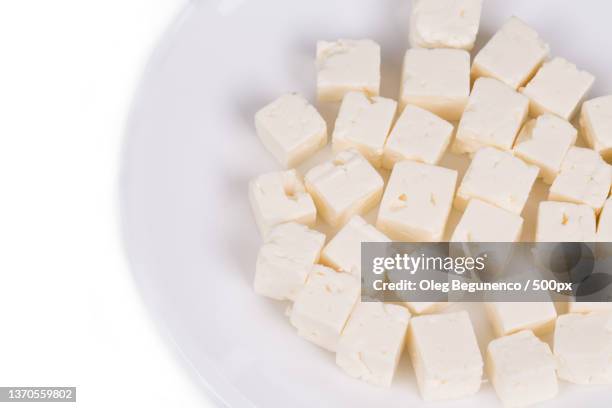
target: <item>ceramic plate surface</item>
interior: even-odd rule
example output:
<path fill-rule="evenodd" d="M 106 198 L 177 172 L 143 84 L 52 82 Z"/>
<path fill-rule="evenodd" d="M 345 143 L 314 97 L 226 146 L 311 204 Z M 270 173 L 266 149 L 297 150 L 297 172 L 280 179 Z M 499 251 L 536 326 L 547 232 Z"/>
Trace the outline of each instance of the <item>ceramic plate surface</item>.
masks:
<path fill-rule="evenodd" d="M 315 88 L 314 45 L 319 39 L 370 38 L 382 45 L 383 96 L 397 97 L 401 63 L 406 48 L 410 5 L 409 0 L 349 0 L 317 1 L 255 0 L 250 1 L 192 2 L 165 36 L 151 60 L 137 95 L 126 135 L 121 185 L 121 197 L 125 244 L 134 274 L 151 311 L 170 333 L 178 348 L 221 402 L 233 407 L 413 407 L 422 405 L 406 352 L 391 389 L 380 389 L 346 376 L 334 363 L 334 356 L 299 338 L 284 314 L 287 304 L 256 296 L 252 290 L 254 267 L 260 240 L 247 200 L 247 182 L 258 174 L 280 168 L 256 137 L 252 117 L 258 109 L 284 92 L 298 91 L 314 102 Z M 536 28 L 551 45 L 553 55 L 563 56 L 597 76 L 592 96 L 612 92 L 611 3 L 602 1 L 532 0 L 499 1 L 485 0 L 477 50 L 510 15 L 517 15 Z M 539 407 L 612 407 L 611 387 L 580 387 L 562 383 L 558 398 Z M 452 408 L 500 405 L 487 382 L 475 397 L 438 405 Z M 459 305 L 470 310 L 483 350 L 492 335 L 479 305 Z M 525 211 L 525 239 L 532 237 L 536 203 L 546 195 L 546 187 L 539 183 Z M 463 170 L 468 160 L 447 156 L 442 164 Z M 332 129 L 336 106 L 323 106 L 322 111 Z M 324 151 L 300 169 L 305 169 L 330 154 Z M 458 214 L 453 214 L 449 228 L 457 222 Z"/>

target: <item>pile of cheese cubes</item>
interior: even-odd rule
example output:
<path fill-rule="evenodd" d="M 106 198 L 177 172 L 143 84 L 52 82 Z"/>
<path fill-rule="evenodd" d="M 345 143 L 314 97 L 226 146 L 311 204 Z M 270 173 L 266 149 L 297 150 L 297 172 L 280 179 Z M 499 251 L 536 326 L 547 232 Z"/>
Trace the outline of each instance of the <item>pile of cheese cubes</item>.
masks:
<path fill-rule="evenodd" d="M 612 159 L 612 95 L 583 102 L 595 79 L 563 58 L 550 58 L 549 47 L 534 29 L 516 17 L 510 18 L 472 59 L 470 55 L 479 28 L 482 0 L 415 0 L 409 25 L 411 48 L 405 53 L 398 101 L 379 96 L 381 52 L 374 40 L 319 41 L 316 52 L 318 100 L 341 103 L 332 134 L 333 160 L 310 168 L 303 177 L 293 168 L 327 145 L 327 125 L 315 107 L 299 94 L 285 94 L 256 113 L 255 124 L 260 140 L 286 170 L 257 176 L 249 185 L 249 195 L 256 222 L 265 241 L 258 255 L 254 285 L 256 293 L 276 299 L 291 301 L 290 321 L 301 336 L 336 354 L 336 363 L 350 375 L 377 385 L 390 386 L 403 349 L 407 347 L 424 400 L 460 398 L 474 394 L 480 389 L 484 368 L 501 401 L 508 406 L 523 406 L 554 397 L 557 392 L 557 377 L 578 384 L 612 383 L 612 307 L 608 304 L 571 303 L 568 314 L 558 315 L 553 303 L 492 303 L 485 305 L 497 338 L 488 345 L 485 366 L 468 312 L 440 313 L 440 303 L 386 304 L 360 301 L 360 242 L 437 242 L 443 240 L 451 206 L 464 212 L 450 239 L 454 241 L 515 242 L 521 239 L 523 210 L 538 176 L 549 186 L 549 198 L 538 206 L 536 241 L 612 241 L 612 200 L 608 199 L 612 182 L 612 167 L 603 159 Z M 455 155 L 468 154 L 472 161 L 460 183 L 457 171 L 437 165 L 449 148 Z M 325 235 L 313 229 L 317 217 L 338 231 L 327 243 Z M 580 133 L 590 148 L 575 147 L 578 131 L 570 122 L 580 111 Z M 376 226 L 370 225 L 360 216 L 378 206 Z M 554 329 L 554 351 L 537 337 Z M 386 186 L 381 173 L 391 170 Z"/>

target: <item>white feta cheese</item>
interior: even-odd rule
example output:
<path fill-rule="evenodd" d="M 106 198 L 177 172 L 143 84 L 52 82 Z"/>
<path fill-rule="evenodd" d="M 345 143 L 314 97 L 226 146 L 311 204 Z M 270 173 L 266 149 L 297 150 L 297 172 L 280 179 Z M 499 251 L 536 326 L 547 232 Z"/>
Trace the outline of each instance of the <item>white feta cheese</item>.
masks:
<path fill-rule="evenodd" d="M 335 352 L 338 341 L 353 308 L 358 301 L 360 293 L 360 285 L 357 278 L 347 273 L 337 272 L 330 268 L 320 265 L 315 265 L 308 277 L 304 286 L 297 294 L 290 312 L 290 323 L 297 328 L 299 335 L 325 349 Z"/>
<path fill-rule="evenodd" d="M 455 313 L 419 316 L 411 319 L 409 330 L 408 349 L 416 376 L 420 392 L 424 400 L 429 401 L 445 400 L 471 396 L 477 393 L 481 385 L 483 366 L 482 358 L 472 324 L 466 311 Z"/>
<path fill-rule="evenodd" d="M 598 312 L 589 314 L 568 314 L 560 316 L 557 320 L 554 338 L 554 354 L 558 362 L 557 374 L 560 378 L 576 384 L 612 384 L 612 312 Z"/>
<path fill-rule="evenodd" d="M 302 288 L 314 264 L 318 262 L 322 248 L 325 243 L 325 235 L 296 222 L 289 222 L 272 228 L 258 254 L 254 283 L 255 292 L 261 295 L 280 300 L 293 300 L 298 291 Z"/>
<path fill-rule="evenodd" d="M 364 302 L 356 305 L 341 335 L 336 352 L 336 363 L 349 375 L 375 385 L 386 387 L 390 386 L 405 344 L 406 333 L 410 317 L 409 311 L 401 306 L 379 302 Z"/>
<path fill-rule="evenodd" d="M 492 146 L 504 150 L 511 150 L 518 132 L 528 115 L 529 105 L 528 99 L 511 88 L 495 79 L 487 78 L 478 78 L 475 83 L 466 108 L 458 126 L 453 151 L 458 154 L 465 153 L 473 153 L 484 146 Z"/>
<path fill-rule="evenodd" d="M 549 200 L 558 201 L 564 201 L 587 205 L 594 209 L 596 213 L 600 212 L 610 191 L 610 187 L 612 183 L 612 167 L 605 162 L 597 152 L 587 148 L 571 147 L 568 151 L 565 157 L 559 174 L 555 179 L 549 190 Z"/>
<path fill-rule="evenodd" d="M 371 96 L 378 96 L 380 86 L 380 71 L 381 53 L 380 46 L 372 40 L 357 40 L 341 39 L 333 42 L 323 41 L 317 41 L 317 92 L 319 101 L 340 101 L 348 91 L 361 91 Z"/>
<path fill-rule="evenodd" d="M 522 331 L 512 335 L 493 340 L 489 343 L 487 351 L 487 372 L 493 386 L 499 398 L 505 407 L 523 407 L 554 398 L 558 392 L 558 385 L 556 371 L 556 362 L 548 345 L 540 340 L 530 331 Z"/>
<path fill-rule="evenodd" d="M 306 188 L 312 196 L 320 214 L 327 223 L 334 227 L 342 226 L 354 215 L 365 213 L 374 207 L 380 200 L 383 190 L 384 182 L 381 176 L 363 156 L 356 149 L 349 149 L 338 153 L 332 161 L 320 165 L 313 168 L 306 174 L 305 179 Z"/>
<path fill-rule="evenodd" d="M 536 235 L 536 242 L 594 242 L 596 234 L 596 226 L 595 215 L 592 209 L 588 206 L 562 202 L 545 201 L 540 203 L 538 209 Z"/>
<path fill-rule="evenodd" d="M 379 231 L 373 226 L 369 224 L 361 217 L 356 215 L 351 218 L 346 224 L 329 242 L 323 249 L 321 256 L 321 263 L 333 267 L 334 269 L 344 271 L 355 275 L 359 277 L 361 269 L 361 242 L 390 242 L 389 238 Z"/>
<path fill-rule="evenodd" d="M 500 276 L 508 264 L 512 253 L 511 243 L 520 241 L 523 224 L 523 218 L 518 215 L 477 199 L 471 199 L 468 204 L 451 237 L 451 241 L 456 244 L 449 246 L 450 250 L 469 256 L 476 257 L 485 252 L 487 257 L 486 268 L 482 272 L 491 277 Z M 500 246 L 499 241 L 507 244 Z"/>
<path fill-rule="evenodd" d="M 316 222 L 316 209 L 311 196 L 307 193 L 303 184 L 295 170 L 280 171 L 261 175 L 249 183 L 249 198 L 256 222 L 263 237 L 265 237 L 271 227 L 285 222 L 294 221 L 311 226 Z"/>
<path fill-rule="evenodd" d="M 486 267 L 482 272 L 492 279 L 499 277 L 511 260 L 512 250 L 512 243 L 520 241 L 522 232 L 523 220 L 521 216 L 477 199 L 471 199 L 468 204 L 451 238 L 451 242 L 456 244 L 451 245 L 449 249 L 469 256 L 476 257 L 483 253 L 487 255 Z M 500 246 L 499 242 L 507 244 Z"/>
<path fill-rule="evenodd" d="M 470 91 L 470 57 L 468 51 L 448 49 L 407 49 L 404 59 L 400 91 L 400 105 L 402 110 L 407 104 L 412 104 L 430 111 L 446 120 L 457 121 L 461 116 L 467 103 Z"/>
<path fill-rule="evenodd" d="M 410 22 L 410 42 L 413 47 L 432 48 L 457 48 L 467 50 L 472 50 L 479 28 L 482 5 L 482 0 L 414 0 Z"/>
<path fill-rule="evenodd" d="M 383 167 L 391 170 L 396 162 L 406 160 L 412 160 L 430 164 L 436 164 L 440 161 L 450 142 L 453 132 L 453 125 L 428 111 L 413 105 L 407 105 L 394 126 L 384 148 Z"/>
<path fill-rule="evenodd" d="M 475 198 L 489 203 L 516 214 L 521 214 L 539 171 L 537 167 L 525 163 L 511 154 L 491 147 L 486 147 L 477 151 L 459 187 L 455 201 L 455 207 L 461 210 L 465 209 L 469 200 Z"/>
<path fill-rule="evenodd" d="M 598 152 L 608 161 L 612 160 L 612 95 L 592 99 L 585 102 L 582 106 L 580 121 L 581 130 L 583 135 L 590 147 Z"/>
<path fill-rule="evenodd" d="M 295 167 L 327 143 L 327 129 L 326 122 L 312 105 L 299 94 L 285 94 L 280 97 L 257 112 L 255 116 L 255 124 L 257 133 L 263 144 L 285 168 Z"/>
<path fill-rule="evenodd" d="M 417 315 L 426 314 L 437 312 L 441 310 L 450 305 L 450 302 L 403 302 L 409 309 L 412 313 Z"/>
<path fill-rule="evenodd" d="M 597 242 L 612 242 L 612 198 L 608 198 L 605 203 L 601 212 L 599 218 L 597 225 Z"/>
<path fill-rule="evenodd" d="M 606 262 L 612 260 L 612 198 L 608 198 L 605 203 L 597 221 L 597 228 L 596 237 L 595 254 L 600 261 L 603 260 Z M 610 305 L 612 305 L 611 301 Z"/>
<path fill-rule="evenodd" d="M 332 138 L 333 148 L 336 152 L 354 147 L 376 167 L 381 167 L 384 146 L 395 116 L 397 104 L 394 100 L 380 97 L 370 97 L 360 92 L 349 92 L 344 97 L 336 120 Z"/>
<path fill-rule="evenodd" d="M 485 306 L 489 320 L 494 330 L 495 335 L 499 337 L 515 333 L 522 330 L 531 330 L 540 335 L 550 332 L 553 328 L 557 313 L 553 302 L 487 302 Z"/>
<path fill-rule="evenodd" d="M 452 236 L 451 241 L 456 242 L 517 242 L 520 240 L 523 223 L 523 219 L 518 215 L 477 199 L 472 199 L 469 202 L 463 215 Z"/>
<path fill-rule="evenodd" d="M 380 206 L 376 226 L 383 232 L 393 239 L 420 242 L 439 242 L 442 238 L 451 208 L 457 180 L 457 171 L 445 168 L 411 161 L 403 161 L 395 164 Z"/>
<path fill-rule="evenodd" d="M 582 313 L 601 312 L 608 311 L 612 312 L 612 302 L 577 302 L 573 301 L 568 303 L 568 313 Z"/>
<path fill-rule="evenodd" d="M 498 79 L 514 89 L 518 89 L 530 80 L 548 56 L 550 51 L 549 45 L 543 41 L 535 30 L 516 17 L 511 17 L 478 53 L 474 59 L 472 73 L 473 77 L 490 77 Z"/>
<path fill-rule="evenodd" d="M 543 65 L 534 77 L 521 92 L 530 99 L 530 112 L 532 116 L 536 117 L 544 113 L 553 113 L 567 120 L 571 120 L 577 111 L 579 106 L 594 83 L 595 78 L 589 72 L 578 70 L 575 65 L 562 58 L 555 58 Z"/>
<path fill-rule="evenodd" d="M 515 144 L 514 150 L 514 154 L 528 163 L 539 167 L 540 171 L 540 175 L 545 183 L 551 184 L 560 171 L 564 159 L 571 146 L 575 143 L 577 136 L 577 130 L 568 122 L 552 114 L 545 114 L 535 119 L 533 119 L 526 123 L 519 135 Z"/>

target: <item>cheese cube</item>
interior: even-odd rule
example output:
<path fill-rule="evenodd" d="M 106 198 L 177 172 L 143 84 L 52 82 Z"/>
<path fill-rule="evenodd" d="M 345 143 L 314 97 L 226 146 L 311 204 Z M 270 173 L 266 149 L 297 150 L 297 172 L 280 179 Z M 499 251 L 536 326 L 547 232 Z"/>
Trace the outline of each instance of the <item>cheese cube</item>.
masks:
<path fill-rule="evenodd" d="M 408 49 L 404 58 L 400 94 L 400 102 L 402 110 L 407 104 L 413 104 L 430 111 L 444 119 L 454 121 L 459 120 L 466 106 L 470 91 L 470 57 L 468 51 L 448 49 Z"/>
<path fill-rule="evenodd" d="M 482 5 L 482 0 L 414 0 L 410 22 L 410 42 L 413 47 L 432 48 L 457 48 L 467 50 L 472 50 L 479 28 Z"/>
<path fill-rule="evenodd" d="M 390 386 L 405 344 L 406 332 L 410 318 L 410 314 L 407 309 L 401 306 L 379 302 L 364 302 L 356 305 L 339 340 L 336 355 L 336 363 L 349 375 L 375 385 L 386 387 Z"/>
<path fill-rule="evenodd" d="M 597 242 L 612 242 L 612 198 L 608 198 L 605 203 L 602 211 L 601 211 L 597 225 Z"/>
<path fill-rule="evenodd" d="M 608 161 L 612 160 L 612 95 L 592 99 L 585 102 L 582 106 L 580 121 L 582 133 L 590 147 L 598 152 Z"/>
<path fill-rule="evenodd" d="M 569 314 L 560 316 L 557 321 L 554 338 L 554 354 L 559 364 L 557 372 L 560 378 L 576 384 L 612 384 L 612 312 L 598 312 L 585 315 L 579 314 Z"/>
<path fill-rule="evenodd" d="M 514 89 L 518 89 L 530 80 L 549 55 L 550 47 L 539 36 L 535 30 L 516 17 L 511 17 L 478 53 L 474 59 L 472 70 L 473 77 L 490 77 L 498 79 Z"/>
<path fill-rule="evenodd" d="M 518 132 L 527 117 L 529 105 L 528 99 L 504 84 L 495 79 L 487 78 L 479 78 L 475 83 L 466 108 L 458 126 L 453 151 L 458 154 L 465 153 L 473 153 L 484 146 L 492 146 L 504 150 L 511 150 Z"/>
<path fill-rule="evenodd" d="M 297 328 L 299 335 L 325 349 L 335 352 L 340 336 L 353 308 L 358 301 L 360 293 L 360 285 L 358 279 L 348 273 L 337 272 L 332 269 L 319 265 L 315 265 L 308 277 L 305 285 L 297 294 L 290 312 L 290 323 Z"/>
<path fill-rule="evenodd" d="M 553 398 L 558 394 L 558 385 L 556 373 L 556 362 L 548 345 L 540 340 L 530 331 L 522 331 L 512 335 L 496 339 L 489 343 L 487 351 L 487 367 L 488 375 L 497 394 L 504 406 L 509 407 L 523 407 Z"/>
<path fill-rule="evenodd" d="M 523 223 L 523 219 L 518 215 L 477 199 L 472 199 L 469 202 L 463 215 L 452 236 L 451 241 L 456 242 L 516 242 L 520 240 Z"/>
<path fill-rule="evenodd" d="M 339 151 L 354 147 L 376 167 L 381 167 L 384 146 L 395 116 L 397 104 L 394 100 L 380 97 L 370 97 L 360 92 L 349 92 L 344 97 L 335 124 L 332 141 L 334 151 Z"/>
<path fill-rule="evenodd" d="M 316 220 L 316 209 L 311 196 L 307 193 L 303 184 L 294 169 L 280 172 L 269 173 L 261 175 L 249 183 L 249 198 L 256 222 L 263 237 L 265 237 L 271 227 L 285 222 L 294 221 L 307 225 L 313 225 Z"/>
<path fill-rule="evenodd" d="M 416 376 L 421 395 L 425 401 L 445 400 L 471 396 L 477 393 L 481 385 L 483 366 L 482 358 L 472 324 L 466 311 L 455 313 L 419 316 L 411 319 L 409 331 L 408 349 Z"/>
<path fill-rule="evenodd" d="M 313 168 L 306 174 L 305 179 L 306 188 L 312 196 L 321 215 L 326 222 L 334 227 L 342 226 L 354 215 L 363 214 L 378 204 L 382 195 L 384 182 L 381 176 L 361 154 L 356 149 L 350 149 L 338 153 L 332 161 L 320 165 Z"/>
<path fill-rule="evenodd" d="M 596 239 L 595 254 L 600 261 L 604 260 L 607 261 L 612 260 L 612 198 L 608 198 L 606 201 L 597 221 L 597 228 Z"/>
<path fill-rule="evenodd" d="M 455 202 L 455 207 L 463 211 L 470 199 L 476 198 L 489 203 L 516 214 L 521 214 L 539 171 L 537 167 L 525 163 L 511 154 L 488 146 L 476 152 L 458 190 Z"/>
<path fill-rule="evenodd" d="M 575 65 L 562 58 L 555 58 L 543 65 L 534 77 L 521 92 L 530 99 L 530 113 L 534 118 L 544 113 L 553 113 L 567 120 L 571 120 L 577 111 L 579 106 L 594 83 L 595 78 L 588 72 L 578 70 Z"/>
<path fill-rule="evenodd" d="M 608 165 L 595 151 L 585 148 L 571 147 L 566 155 L 559 174 L 551 186 L 549 193 L 549 200 L 560 201 L 564 201 L 588 205 L 598 213 L 600 212 L 610 191 L 610 187 L 612 183 L 612 166 Z"/>
<path fill-rule="evenodd" d="M 361 91 L 371 96 L 379 95 L 381 53 L 380 46 L 372 40 L 355 40 L 341 39 L 333 42 L 323 41 L 317 42 L 317 92 L 319 101 L 340 101 L 348 91 Z"/>
<path fill-rule="evenodd" d="M 549 114 L 545 114 L 535 119 L 533 119 L 526 123 L 519 135 L 514 148 L 515 155 L 523 160 L 540 168 L 540 175 L 545 183 L 551 184 L 559 172 L 564 159 L 571 146 L 575 143 L 577 135 L 576 129 L 568 122 L 556 116 Z"/>
<path fill-rule="evenodd" d="M 536 237 L 536 242 L 595 242 L 596 228 L 595 214 L 589 206 L 560 202 L 546 201 L 539 204 L 537 220 Z"/>
<path fill-rule="evenodd" d="M 498 280 L 510 261 L 512 253 L 512 243 L 520 241 L 523 223 L 522 217 L 516 214 L 477 199 L 471 199 L 468 204 L 451 238 L 451 242 L 460 243 L 450 246 L 451 252 L 456 248 L 459 253 L 474 257 L 486 252 L 487 260 L 485 268 L 479 272 L 479 276 L 484 279 Z M 507 244 L 500 246 L 499 242 Z"/>
<path fill-rule="evenodd" d="M 344 271 L 355 275 L 359 277 L 361 269 L 361 242 L 390 242 L 389 238 L 379 231 L 373 226 L 369 224 L 361 217 L 356 215 L 351 218 L 346 224 L 329 242 L 323 249 L 321 256 L 321 263 L 333 267 L 334 269 Z"/>
<path fill-rule="evenodd" d="M 612 302 L 568 302 L 568 313 L 586 313 L 597 312 L 612 311 Z"/>
<path fill-rule="evenodd" d="M 457 171 L 441 167 L 409 161 L 402 161 L 395 164 L 380 206 L 377 221 L 377 228 L 393 239 L 420 242 L 437 242 L 442 239 L 452 204 L 457 178 Z"/>
<path fill-rule="evenodd" d="M 488 302 L 485 306 L 489 320 L 493 327 L 495 335 L 499 337 L 515 333 L 522 330 L 531 330 L 540 335 L 550 332 L 553 328 L 557 313 L 553 302 Z"/>
<path fill-rule="evenodd" d="M 443 309 L 452 303 L 446 302 L 402 302 L 414 314 L 418 315 L 432 313 L 437 312 Z"/>
<path fill-rule="evenodd" d="M 263 144 L 284 167 L 288 168 L 295 167 L 327 143 L 327 128 L 326 123 L 317 111 L 305 98 L 297 94 L 285 94 L 256 113 L 255 118 L 256 131 Z"/>
<path fill-rule="evenodd" d="M 318 262 L 322 248 L 325 243 L 325 235 L 294 222 L 277 225 L 272 228 L 258 254 L 254 283 L 255 292 L 261 295 L 280 300 L 293 300 L 298 292 L 303 286 L 314 264 Z"/>
<path fill-rule="evenodd" d="M 450 142 L 453 132 L 453 125 L 428 111 L 413 105 L 407 105 L 396 123 L 384 147 L 383 167 L 391 170 L 396 162 L 406 160 L 412 160 L 430 164 L 436 164 L 440 161 Z"/>

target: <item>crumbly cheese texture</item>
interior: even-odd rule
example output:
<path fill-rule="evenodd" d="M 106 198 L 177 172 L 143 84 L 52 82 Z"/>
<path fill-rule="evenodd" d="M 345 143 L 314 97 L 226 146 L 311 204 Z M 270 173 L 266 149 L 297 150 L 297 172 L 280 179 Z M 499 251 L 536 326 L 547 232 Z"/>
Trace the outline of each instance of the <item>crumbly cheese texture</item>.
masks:
<path fill-rule="evenodd" d="M 522 331 L 512 335 L 493 340 L 489 343 L 487 351 L 487 368 L 488 376 L 499 398 L 505 407 L 523 407 L 554 398 L 558 392 L 558 385 L 556 371 L 556 363 L 553 355 L 548 345 L 540 340 L 530 331 Z"/>
<path fill-rule="evenodd" d="M 333 267 L 334 269 L 350 273 L 359 277 L 361 269 L 361 242 L 390 242 L 389 238 L 374 227 L 366 222 L 362 217 L 355 215 L 346 224 L 329 242 L 323 249 L 321 256 L 321 263 Z"/>
<path fill-rule="evenodd" d="M 597 225 L 597 242 L 612 242 L 612 198 L 608 198 L 605 203 L 601 212 L 599 218 Z"/>
<path fill-rule="evenodd" d="M 445 168 L 411 161 L 403 161 L 395 164 L 380 206 L 376 226 L 384 233 L 393 239 L 418 242 L 438 242 L 442 239 L 452 204 L 457 178 L 457 171 Z"/>
<path fill-rule="evenodd" d="M 272 228 L 258 254 L 254 283 L 255 292 L 261 295 L 280 300 L 293 300 L 304 284 L 314 264 L 318 262 L 322 248 L 325 243 L 325 235 L 295 222 L 289 222 Z"/>
<path fill-rule="evenodd" d="M 453 151 L 458 154 L 465 153 L 473 153 L 484 146 L 492 146 L 504 150 L 511 150 L 517 135 L 528 115 L 529 105 L 528 99 L 500 81 L 490 78 L 478 78 L 475 83 L 466 108 L 457 128 L 456 139 L 453 145 Z"/>
<path fill-rule="evenodd" d="M 336 352 L 338 341 L 352 310 L 358 301 L 360 292 L 360 285 L 358 279 L 352 275 L 342 272 L 338 272 L 330 268 L 320 265 L 315 265 L 311 271 L 303 288 L 298 292 L 290 312 L 290 323 L 297 328 L 299 335 L 325 349 Z"/>
<path fill-rule="evenodd" d="M 546 201 L 540 203 L 538 209 L 536 235 L 536 242 L 594 242 L 596 235 L 596 224 L 595 215 L 592 209 L 585 205 L 581 205 L 563 202 Z"/>
<path fill-rule="evenodd" d="M 404 348 L 406 333 L 410 318 L 409 310 L 401 306 L 379 302 L 364 302 L 356 305 L 341 335 L 336 352 L 336 363 L 349 375 L 378 386 L 390 387 L 401 355 Z"/>
<path fill-rule="evenodd" d="M 467 103 L 470 91 L 470 57 L 468 51 L 449 49 L 413 49 L 407 49 L 404 59 L 400 91 L 400 105 L 402 109 L 409 104 L 417 105 L 447 120 L 456 121 L 461 117 Z"/>
<path fill-rule="evenodd" d="M 494 329 L 494 333 L 499 337 L 504 336 L 518 332 L 522 330 L 531 330 L 539 335 L 549 333 L 553 328 L 557 313 L 553 302 L 490 302 L 485 305 L 489 320 Z"/>
<path fill-rule="evenodd" d="M 317 71 L 317 92 L 319 101 L 341 101 L 345 94 L 350 91 L 361 91 L 371 96 L 379 96 L 381 54 L 380 45 L 369 39 L 359 40 L 341 39 L 333 42 L 323 41 L 317 41 L 317 57 L 316 61 Z"/>
<path fill-rule="evenodd" d="M 537 167 L 527 164 L 511 154 L 488 146 L 477 151 L 459 187 L 455 201 L 455 206 L 461 210 L 465 209 L 470 199 L 479 199 L 516 214 L 521 214 L 539 171 Z"/>
<path fill-rule="evenodd" d="M 383 149 L 397 110 L 397 103 L 391 99 L 380 97 L 369 97 L 361 92 L 349 92 L 344 97 L 336 120 L 332 138 L 333 148 L 336 152 L 354 147 L 376 167 L 380 167 L 382 163 Z"/>
<path fill-rule="evenodd" d="M 408 348 L 420 392 L 424 400 L 431 401 L 454 399 L 473 395 L 480 389 L 483 370 L 483 363 L 473 327 L 467 312 L 463 312 L 413 317 L 410 323 Z"/>
<path fill-rule="evenodd" d="M 257 112 L 255 116 L 256 132 L 264 145 L 284 168 L 295 167 L 327 144 L 327 129 L 326 122 L 312 105 L 302 96 L 296 93 L 283 95 Z"/>
<path fill-rule="evenodd" d="M 410 22 L 410 42 L 413 47 L 432 48 L 456 48 L 470 51 L 473 47 L 479 28 L 482 6 L 482 0 L 414 0 Z"/>
<path fill-rule="evenodd" d="M 511 17 L 478 53 L 474 59 L 471 73 L 475 77 L 490 77 L 498 79 L 514 89 L 518 89 L 530 80 L 542 64 L 549 57 L 550 47 L 539 36 L 535 30 L 516 17 Z"/>
<path fill-rule="evenodd" d="M 435 165 L 440 161 L 450 142 L 453 132 L 453 125 L 430 112 L 415 105 L 407 105 L 395 124 L 384 147 L 383 167 L 391 170 L 397 161 L 411 160 Z"/>
<path fill-rule="evenodd" d="M 532 119 L 525 124 L 516 141 L 514 149 L 514 154 L 526 162 L 537 166 L 540 170 L 540 176 L 546 184 L 551 184 L 559 173 L 564 159 L 571 146 L 575 143 L 577 136 L 577 130 L 568 122 L 552 114 L 544 114 L 536 119 Z"/>
<path fill-rule="evenodd" d="M 560 378 L 576 384 L 612 384 L 612 312 L 598 312 L 589 314 L 568 314 L 560 316 L 557 321 L 554 338 L 554 354 L 558 362 L 557 374 Z"/>
<path fill-rule="evenodd" d="M 582 132 L 589 146 L 596 150 L 608 161 L 612 160 L 612 95 L 611 95 L 588 100 L 582 106 L 580 120 L 580 124 Z"/>
<path fill-rule="evenodd" d="M 472 199 L 469 202 L 451 238 L 452 242 L 516 242 L 520 240 L 523 223 L 522 217 L 516 214 L 477 199 Z"/>
<path fill-rule="evenodd" d="M 256 222 L 262 235 L 264 238 L 273 226 L 290 221 L 294 221 L 311 226 L 316 222 L 316 209 L 310 194 L 306 192 L 304 185 L 295 170 L 284 171 L 264 174 L 249 182 L 249 198 Z"/>
<path fill-rule="evenodd" d="M 534 77 L 521 92 L 530 99 L 530 110 L 531 116 L 536 117 L 544 113 L 553 113 L 567 120 L 571 120 L 594 83 L 595 77 L 588 72 L 580 70 L 573 64 L 562 58 L 555 58 L 543 65 Z"/>
<path fill-rule="evenodd" d="M 313 168 L 306 174 L 305 179 L 306 188 L 312 196 L 322 218 L 333 227 L 343 226 L 353 215 L 363 214 L 378 204 L 382 195 L 384 181 L 374 167 L 355 149 L 349 149 L 338 153 L 332 161 L 320 165 Z"/>
<path fill-rule="evenodd" d="M 558 201 L 564 201 L 587 205 L 594 209 L 598 214 L 601 210 L 609 194 L 612 181 L 612 167 L 604 161 L 598 153 L 590 149 L 577 147 L 571 147 L 565 157 L 559 174 L 554 181 L 550 188 L 549 195 L 549 200 Z"/>

